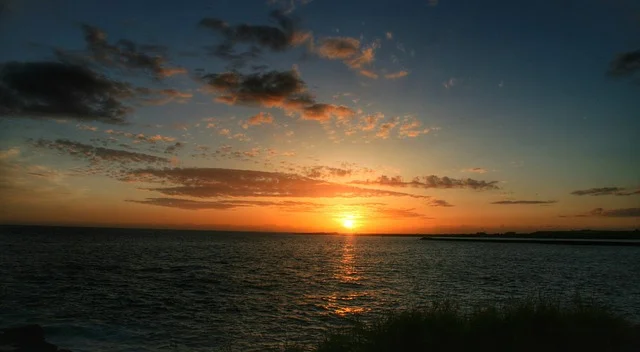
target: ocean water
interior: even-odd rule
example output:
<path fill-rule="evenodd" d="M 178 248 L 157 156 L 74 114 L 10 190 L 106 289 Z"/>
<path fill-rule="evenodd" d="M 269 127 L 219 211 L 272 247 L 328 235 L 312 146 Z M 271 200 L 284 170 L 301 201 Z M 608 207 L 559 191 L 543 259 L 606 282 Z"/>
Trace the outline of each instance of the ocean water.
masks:
<path fill-rule="evenodd" d="M 438 299 L 454 299 L 464 305 L 473 305 L 541 294 L 571 297 L 577 292 L 606 304 L 632 319 L 640 321 L 640 247 L 614 247 L 420 241 L 415 237 L 333 236 L 142 230 L 38 228 L 0 228 L 0 327 L 37 323 L 45 327 L 48 341 L 75 351 L 215 351 L 231 347 L 235 351 L 262 351 L 293 343 L 308 345 L 321 340 L 327 329 L 340 327 L 353 318 L 370 319 L 390 310 L 417 307 Z"/>

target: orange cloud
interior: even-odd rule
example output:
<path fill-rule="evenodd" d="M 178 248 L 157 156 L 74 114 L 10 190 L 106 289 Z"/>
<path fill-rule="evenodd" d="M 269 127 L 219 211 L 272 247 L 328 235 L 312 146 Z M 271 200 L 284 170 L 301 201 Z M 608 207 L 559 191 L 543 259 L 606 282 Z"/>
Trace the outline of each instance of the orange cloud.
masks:
<path fill-rule="evenodd" d="M 394 73 L 386 74 L 383 76 L 387 79 L 396 79 L 404 77 L 408 75 L 410 73 L 407 71 L 403 70 Z"/>
<path fill-rule="evenodd" d="M 269 124 L 273 123 L 273 116 L 269 113 L 260 112 L 260 113 L 250 117 L 244 125 L 243 123 L 243 128 L 247 129 L 250 126 L 254 126 L 264 124 Z"/>
<path fill-rule="evenodd" d="M 346 37 L 328 37 L 320 40 L 316 47 L 316 53 L 322 57 L 330 59 L 347 59 L 353 57 L 358 53 L 360 46 L 360 41 L 354 38 Z"/>

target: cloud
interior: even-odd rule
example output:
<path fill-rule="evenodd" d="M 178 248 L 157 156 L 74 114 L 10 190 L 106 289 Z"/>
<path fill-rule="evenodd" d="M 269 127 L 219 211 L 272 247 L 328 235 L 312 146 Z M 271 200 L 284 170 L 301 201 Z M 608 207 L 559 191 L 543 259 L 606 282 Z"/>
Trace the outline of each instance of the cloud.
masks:
<path fill-rule="evenodd" d="M 611 62 L 610 66 L 609 73 L 615 76 L 624 76 L 631 75 L 635 73 L 640 70 L 640 49 L 631 51 L 620 54 Z"/>
<path fill-rule="evenodd" d="M 103 161 L 123 164 L 130 163 L 141 163 L 162 164 L 170 162 L 167 158 L 150 155 L 141 153 L 93 146 L 64 139 L 58 139 L 54 141 L 40 139 L 34 142 L 35 146 L 40 148 L 58 151 L 75 157 L 93 162 L 99 162 Z"/>
<path fill-rule="evenodd" d="M 316 53 L 323 58 L 332 59 L 339 59 L 341 60 L 350 58 L 359 53 L 360 46 L 360 42 L 358 39 L 349 37 L 328 37 L 320 40 L 316 45 Z"/>
<path fill-rule="evenodd" d="M 433 200 L 429 202 L 430 206 L 435 207 L 451 207 L 455 206 L 451 204 L 444 200 Z"/>
<path fill-rule="evenodd" d="M 277 52 L 284 51 L 290 48 L 311 40 L 311 34 L 298 31 L 296 22 L 281 11 L 275 10 L 270 13 L 270 18 L 276 21 L 278 26 L 241 24 L 233 26 L 222 20 L 217 18 L 203 18 L 197 26 L 208 29 L 223 36 L 223 43 L 210 47 L 210 53 L 223 59 L 234 61 L 234 66 L 244 66 L 248 60 L 256 58 L 260 56 L 262 48 Z M 242 53 L 236 53 L 235 48 L 237 44 L 246 44 L 251 46 L 249 51 Z"/>
<path fill-rule="evenodd" d="M 377 79 L 379 76 L 378 74 L 370 70 L 366 69 L 362 69 L 358 72 L 362 75 L 369 78 L 373 79 Z"/>
<path fill-rule="evenodd" d="M 470 168 L 462 170 L 460 171 L 465 172 L 474 173 L 483 174 L 489 172 L 485 169 L 480 167 L 476 167 L 474 168 Z"/>
<path fill-rule="evenodd" d="M 602 188 L 594 188 L 583 190 L 578 190 L 571 192 L 572 195 L 583 196 L 587 195 L 592 196 L 599 196 L 610 195 L 621 196 L 640 195 L 640 190 L 628 190 L 624 188 L 616 187 L 604 187 Z"/>
<path fill-rule="evenodd" d="M 375 42 L 371 45 L 361 49 L 361 43 L 359 39 L 348 37 L 328 37 L 320 40 L 312 50 L 319 56 L 331 60 L 342 60 L 345 65 L 365 76 L 370 78 L 377 79 L 379 75 L 367 68 L 375 59 L 375 49 L 379 47 L 379 43 Z"/>
<path fill-rule="evenodd" d="M 596 208 L 588 212 L 582 214 L 567 216 L 561 215 L 562 218 L 573 217 L 587 218 L 588 217 L 606 217 L 617 218 L 636 217 L 640 217 L 640 208 L 623 208 L 606 210 L 602 208 Z"/>
<path fill-rule="evenodd" d="M 391 32 L 386 32 L 386 38 L 390 40 L 393 39 L 393 33 Z"/>
<path fill-rule="evenodd" d="M 174 168 L 156 169 L 149 168 L 130 171 L 119 179 L 130 182 L 156 183 L 163 186 L 146 188 L 148 190 L 158 192 L 168 196 L 184 196 L 201 198 L 222 197 L 298 197 L 321 198 L 390 197 L 409 197 L 423 199 L 431 199 L 427 196 L 417 195 L 401 192 L 362 188 L 314 179 L 300 175 L 276 172 L 213 168 Z"/>
<path fill-rule="evenodd" d="M 378 112 L 378 113 L 365 116 L 363 116 L 359 119 L 359 123 L 358 128 L 363 131 L 370 131 L 374 130 L 377 124 L 380 120 L 384 119 L 384 114 Z"/>
<path fill-rule="evenodd" d="M 127 200 L 127 202 L 168 207 L 176 208 L 186 210 L 208 210 L 213 209 L 220 210 L 224 210 L 247 207 L 278 207 L 282 210 L 294 212 L 302 212 L 307 211 L 311 208 L 322 207 L 325 205 L 309 202 L 287 201 L 271 201 L 249 200 L 226 200 L 204 201 L 198 201 L 185 199 L 160 197 L 161 198 L 148 198 L 144 200 Z"/>
<path fill-rule="evenodd" d="M 260 112 L 260 113 L 250 117 L 247 121 L 243 126 L 246 130 L 249 126 L 254 126 L 264 124 L 272 124 L 274 119 L 273 120 L 273 116 L 269 113 Z"/>
<path fill-rule="evenodd" d="M 401 138 L 414 138 L 420 136 L 420 135 L 429 133 L 432 130 L 428 128 L 422 129 L 422 124 L 419 120 L 412 116 L 406 116 L 403 121 L 398 130 L 398 136 Z"/>
<path fill-rule="evenodd" d="M 614 218 L 623 217 L 640 217 L 640 208 L 626 208 L 606 210 L 602 208 L 596 208 L 587 214 L 588 216 L 601 217 L 616 217 Z"/>
<path fill-rule="evenodd" d="M 493 202 L 490 204 L 503 205 L 534 205 L 553 204 L 558 202 L 553 200 L 544 201 L 522 200 L 516 200 L 512 201 L 499 201 Z"/>
<path fill-rule="evenodd" d="M 302 174 L 310 178 L 318 179 L 322 179 L 334 177 L 347 177 L 353 175 L 355 172 L 355 170 L 348 168 L 340 168 L 325 166 L 314 166 L 312 167 L 304 167 L 302 170 Z"/>
<path fill-rule="evenodd" d="M 460 80 L 455 78 L 450 78 L 450 79 L 444 82 L 443 81 L 443 86 L 447 89 L 453 88 L 453 87 L 458 85 L 460 82 Z"/>
<path fill-rule="evenodd" d="M 388 177 L 388 176 L 383 175 L 373 180 L 360 180 L 349 182 L 353 184 L 364 185 L 373 185 L 395 187 L 407 187 L 431 189 L 462 189 L 485 190 L 492 190 L 499 189 L 497 185 L 498 181 L 482 181 L 469 178 L 463 179 L 459 179 L 451 178 L 446 176 L 440 177 L 433 175 L 420 177 L 416 177 L 411 181 L 404 181 L 401 176 Z"/>
<path fill-rule="evenodd" d="M 81 124 L 79 124 L 75 126 L 78 130 L 82 130 L 95 132 L 98 131 L 98 128 L 94 126 L 92 126 Z"/>
<path fill-rule="evenodd" d="M 110 129 L 105 131 L 106 134 L 112 135 L 123 136 L 131 139 L 135 142 L 145 142 L 154 144 L 158 142 L 175 142 L 176 138 L 168 136 L 164 136 L 159 134 L 153 135 L 145 135 L 141 133 L 135 133 L 120 131 Z"/>
<path fill-rule="evenodd" d="M 383 75 L 387 79 L 396 79 L 408 76 L 409 72 L 404 70 L 396 72 Z"/>
<path fill-rule="evenodd" d="M 166 150 L 163 152 L 166 154 L 175 154 L 179 151 L 184 148 L 185 144 L 181 142 L 177 142 L 174 144 L 170 145 L 164 149 Z"/>
<path fill-rule="evenodd" d="M 107 40 L 107 35 L 101 28 L 85 24 L 82 27 L 87 48 L 91 55 L 93 60 L 102 65 L 108 67 L 132 70 L 140 70 L 149 73 L 159 79 L 187 72 L 185 68 L 177 67 L 166 67 L 167 59 L 157 53 L 157 46 L 140 46 L 130 40 L 122 39 L 114 44 L 109 44 Z M 152 51 L 151 55 L 140 50 L 145 49 Z"/>
<path fill-rule="evenodd" d="M 131 112 L 132 108 L 124 105 L 124 101 L 133 97 L 136 93 L 130 85 L 112 80 L 85 67 L 73 64 L 54 62 L 11 62 L 0 65 L 0 116 L 13 117 L 44 118 L 65 118 L 86 121 L 91 120 L 114 124 L 120 124 L 125 122 L 125 116 Z"/>
<path fill-rule="evenodd" d="M 393 117 L 391 120 L 380 125 L 376 134 L 377 138 L 387 139 L 390 135 L 391 131 L 399 124 L 399 117 Z"/>
<path fill-rule="evenodd" d="M 294 69 L 290 71 L 275 71 L 254 73 L 245 75 L 237 72 L 228 72 L 220 74 L 208 74 L 203 77 L 208 91 L 218 94 L 216 101 L 231 105 L 258 106 L 268 108 L 279 108 L 291 113 L 298 113 L 302 119 L 309 120 L 327 121 L 333 117 L 340 119 L 348 118 L 356 114 L 353 110 L 345 106 L 331 104 L 317 103 L 311 95 L 307 92 L 305 84 Z"/>
<path fill-rule="evenodd" d="M 154 105 L 158 106 L 167 104 L 174 101 L 178 103 L 187 103 L 193 96 L 193 94 L 188 92 L 182 92 L 175 89 L 163 89 L 156 91 L 150 91 L 160 96 L 158 98 L 148 99 L 143 99 L 142 103 L 146 105 Z"/>

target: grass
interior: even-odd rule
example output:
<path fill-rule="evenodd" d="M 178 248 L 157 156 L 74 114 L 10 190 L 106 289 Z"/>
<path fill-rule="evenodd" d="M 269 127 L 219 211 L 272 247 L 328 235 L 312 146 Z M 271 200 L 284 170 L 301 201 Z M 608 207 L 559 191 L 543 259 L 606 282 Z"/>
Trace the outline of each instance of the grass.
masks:
<path fill-rule="evenodd" d="M 390 314 L 384 318 L 369 323 L 355 322 L 349 327 L 328 334 L 323 342 L 316 346 L 312 351 L 325 352 L 442 351 L 452 352 L 459 351 L 579 351 L 583 352 L 630 351 L 640 351 L 640 327 L 602 307 L 576 298 L 572 303 L 561 303 L 557 301 L 535 298 L 503 305 L 490 306 L 469 311 L 447 301 L 434 303 L 425 308 Z M 286 346 L 284 352 L 305 351 L 302 347 Z"/>

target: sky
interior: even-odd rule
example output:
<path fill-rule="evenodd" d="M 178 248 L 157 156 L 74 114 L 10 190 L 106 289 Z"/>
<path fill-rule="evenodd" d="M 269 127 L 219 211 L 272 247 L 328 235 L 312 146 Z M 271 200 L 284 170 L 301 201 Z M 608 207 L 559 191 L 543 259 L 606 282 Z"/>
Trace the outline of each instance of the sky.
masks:
<path fill-rule="evenodd" d="M 0 223 L 15 224 L 189 228 L 227 230 L 364 233 L 420 233 L 487 232 L 592 229 L 638 229 L 640 219 L 640 2 L 627 0 L 481 1 L 445 0 L 370 1 L 306 0 L 220 0 L 194 1 L 0 0 L 0 219 Z"/>

